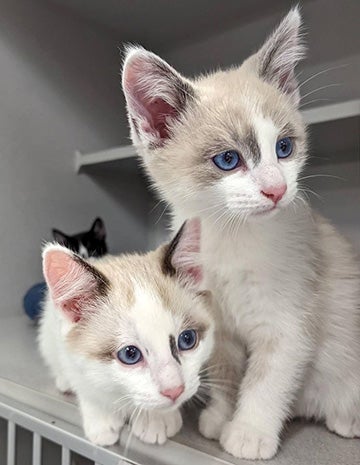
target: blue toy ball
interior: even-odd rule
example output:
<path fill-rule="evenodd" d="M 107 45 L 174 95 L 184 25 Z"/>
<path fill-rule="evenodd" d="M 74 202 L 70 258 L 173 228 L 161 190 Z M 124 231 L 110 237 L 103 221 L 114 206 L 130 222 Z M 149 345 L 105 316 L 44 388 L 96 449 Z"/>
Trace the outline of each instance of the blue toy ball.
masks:
<path fill-rule="evenodd" d="M 36 284 L 29 289 L 25 295 L 23 301 L 24 308 L 25 312 L 29 317 L 31 319 L 36 321 L 40 316 L 42 309 L 42 304 L 47 288 L 45 281 L 40 283 Z"/>

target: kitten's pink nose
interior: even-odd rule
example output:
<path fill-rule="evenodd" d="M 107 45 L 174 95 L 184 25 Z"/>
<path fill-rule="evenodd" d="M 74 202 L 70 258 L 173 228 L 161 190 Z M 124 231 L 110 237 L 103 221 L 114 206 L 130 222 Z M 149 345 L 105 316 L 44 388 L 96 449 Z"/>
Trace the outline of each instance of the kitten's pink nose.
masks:
<path fill-rule="evenodd" d="M 270 186 L 260 192 L 263 194 L 263 195 L 273 201 L 275 205 L 280 201 L 286 192 L 287 191 L 287 187 L 286 183 L 278 186 Z"/>
<path fill-rule="evenodd" d="M 175 401 L 184 391 L 184 386 L 183 384 L 174 388 L 166 389 L 162 391 L 161 392 L 162 395 L 169 398 L 173 401 Z"/>

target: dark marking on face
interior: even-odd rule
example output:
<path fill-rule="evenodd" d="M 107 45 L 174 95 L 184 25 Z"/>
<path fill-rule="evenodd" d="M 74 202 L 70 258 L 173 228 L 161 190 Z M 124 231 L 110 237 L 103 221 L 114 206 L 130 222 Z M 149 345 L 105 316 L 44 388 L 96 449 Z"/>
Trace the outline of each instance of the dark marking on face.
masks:
<path fill-rule="evenodd" d="M 171 353 L 174 359 L 181 365 L 181 362 L 178 355 L 178 350 L 176 341 L 174 336 L 172 335 L 169 336 L 169 341 Z"/>
<path fill-rule="evenodd" d="M 244 142 L 247 146 L 249 150 L 249 155 L 255 165 L 259 164 L 261 157 L 261 151 L 256 139 L 255 133 L 252 129 L 244 140 Z"/>
<path fill-rule="evenodd" d="M 94 358 L 99 360 L 104 363 L 110 363 L 113 361 L 114 357 L 113 352 L 111 351 L 104 351 L 104 352 L 93 354 L 93 356 Z"/>
<path fill-rule="evenodd" d="M 184 221 L 184 223 L 174 238 L 166 248 L 164 257 L 162 263 L 162 270 L 165 275 L 173 276 L 176 274 L 176 270 L 173 265 L 172 262 L 172 258 L 175 251 L 182 235 L 184 229 L 185 223 Z"/>

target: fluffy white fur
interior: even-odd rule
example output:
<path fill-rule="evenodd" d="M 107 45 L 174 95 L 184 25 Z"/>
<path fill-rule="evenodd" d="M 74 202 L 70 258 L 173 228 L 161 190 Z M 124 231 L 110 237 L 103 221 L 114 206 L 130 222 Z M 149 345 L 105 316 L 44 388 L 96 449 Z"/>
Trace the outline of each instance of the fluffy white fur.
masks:
<path fill-rule="evenodd" d="M 286 420 L 297 415 L 324 421 L 328 429 L 344 437 L 360 436 L 360 289 L 359 270 L 350 246 L 328 222 L 312 211 L 302 193 L 298 178 L 307 159 L 306 128 L 298 110 L 299 94 L 294 69 L 304 50 L 301 44 L 299 10 L 293 9 L 259 51 L 239 67 L 203 76 L 191 82 L 185 79 L 179 84 L 179 75 L 161 59 L 141 49 L 131 50 L 124 63 L 123 86 L 127 101 L 132 138 L 158 191 L 173 207 L 175 227 L 186 218 L 197 216 L 202 220 L 201 252 L 207 287 L 213 290 L 218 300 L 224 329 L 246 348 L 247 361 L 233 359 L 240 372 L 246 368 L 239 390 L 235 407 L 231 409 L 218 393 L 200 418 L 200 430 L 206 437 L 219 438 L 225 450 L 236 456 L 251 459 L 272 458 L 279 447 L 280 435 Z M 242 159 L 240 167 L 230 172 L 219 171 L 211 157 L 226 150 L 238 150 Z M 285 159 L 278 159 L 275 152 L 276 141 L 289 136 L 294 146 L 292 155 Z M 158 120 L 153 109 L 164 100 L 173 107 L 161 120 L 168 126 L 166 131 L 156 131 Z M 285 186 L 287 191 L 276 205 L 265 193 Z M 157 94 L 156 75 L 159 79 L 161 74 L 161 93 Z M 224 368 L 228 360 L 217 361 Z M 148 71 L 151 61 L 153 65 L 148 81 Z M 145 113 L 150 104 L 152 113 Z M 235 373 L 227 373 L 231 380 Z M 145 133 L 141 121 L 146 123 Z"/>
<path fill-rule="evenodd" d="M 85 435 L 96 444 L 111 445 L 118 441 L 120 428 L 128 421 L 133 434 L 145 442 L 161 444 L 180 430 L 182 423 L 179 407 L 196 393 L 200 384 L 201 371 L 213 348 L 213 325 L 210 313 L 211 299 L 207 293 L 199 293 L 196 288 L 200 281 L 193 280 L 187 274 L 184 257 L 192 248 L 187 239 L 193 236 L 185 227 L 179 240 L 175 242 L 170 257 L 167 246 L 142 256 L 138 255 L 111 257 L 85 261 L 60 245 L 48 245 L 44 251 L 44 272 L 49 288 L 39 332 L 39 345 L 41 353 L 53 376 L 60 392 L 73 391 L 77 396 L 82 415 Z M 198 342 L 192 350 L 183 351 L 169 344 L 170 334 L 177 343 L 179 334 L 185 329 L 195 329 L 198 334 Z M 117 353 L 122 347 L 131 345 L 138 347 L 143 355 L 143 360 L 135 365 L 125 365 L 118 360 Z M 165 393 L 180 386 L 184 391 L 175 399 L 169 398 Z M 167 274 L 166 269 L 171 264 L 178 275 Z M 171 261 L 164 264 L 165 255 Z M 177 269 L 177 259 L 182 262 Z"/>

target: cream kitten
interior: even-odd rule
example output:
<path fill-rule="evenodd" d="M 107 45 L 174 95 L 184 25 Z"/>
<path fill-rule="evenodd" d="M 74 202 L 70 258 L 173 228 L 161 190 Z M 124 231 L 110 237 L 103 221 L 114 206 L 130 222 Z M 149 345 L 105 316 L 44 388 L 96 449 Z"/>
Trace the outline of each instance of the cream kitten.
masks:
<path fill-rule="evenodd" d="M 85 436 L 98 445 L 112 445 L 118 440 L 121 426 L 129 419 L 133 434 L 145 442 L 161 444 L 180 430 L 182 423 L 179 407 L 197 392 L 200 382 L 200 371 L 210 355 L 213 345 L 213 323 L 210 313 L 211 295 L 206 292 L 197 292 L 201 282 L 201 268 L 191 264 L 191 255 L 196 252 L 200 236 L 199 221 L 193 220 L 187 222 L 171 243 L 145 255 L 127 255 L 85 260 L 62 246 L 50 244 L 45 248 L 43 256 L 44 273 L 49 290 L 40 327 L 39 340 L 40 352 L 55 378 L 58 389 L 76 393 L 82 414 Z"/>
<path fill-rule="evenodd" d="M 360 346 L 359 271 L 350 247 L 329 223 L 312 211 L 298 189 L 298 177 L 307 159 L 306 128 L 299 110 L 299 88 L 293 69 L 304 54 L 299 31 L 301 19 L 296 7 L 286 17 L 257 53 L 246 60 L 241 66 L 200 77 L 194 80 L 186 79 L 160 58 L 141 48 L 129 48 L 124 65 L 123 86 L 127 102 L 132 138 L 157 189 L 173 208 L 175 226 L 188 217 L 200 216 L 203 227 L 201 250 L 207 287 L 213 290 L 221 306 L 225 328 L 245 343 L 248 356 L 245 375 L 240 386 L 235 411 L 231 419 L 227 408 L 222 416 L 217 413 L 218 395 L 200 417 L 200 429 L 205 436 L 219 439 L 225 450 L 238 457 L 253 459 L 273 457 L 279 447 L 280 434 L 287 419 L 296 415 L 323 420 L 331 431 L 348 438 L 360 435 Z"/>

